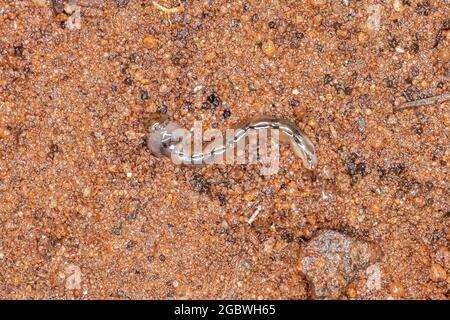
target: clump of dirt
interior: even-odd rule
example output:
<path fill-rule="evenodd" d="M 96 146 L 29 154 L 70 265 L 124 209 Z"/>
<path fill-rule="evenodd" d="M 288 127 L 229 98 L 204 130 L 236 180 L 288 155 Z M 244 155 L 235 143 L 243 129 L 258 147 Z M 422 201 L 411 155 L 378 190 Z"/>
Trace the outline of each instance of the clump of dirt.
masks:
<path fill-rule="evenodd" d="M 370 265 L 375 263 L 381 259 L 381 249 L 376 245 L 350 237 L 335 231 L 329 230 L 322 230 L 304 246 L 304 256 L 302 259 L 303 272 L 310 282 L 312 295 L 315 298 L 338 298 L 347 287 L 356 277 L 359 271 L 364 270 Z"/>

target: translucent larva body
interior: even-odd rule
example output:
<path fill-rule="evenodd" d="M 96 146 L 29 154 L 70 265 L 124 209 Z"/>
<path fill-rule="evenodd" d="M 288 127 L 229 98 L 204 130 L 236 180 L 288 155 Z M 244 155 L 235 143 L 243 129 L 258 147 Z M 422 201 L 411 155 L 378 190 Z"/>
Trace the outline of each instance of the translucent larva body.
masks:
<path fill-rule="evenodd" d="M 246 138 L 250 132 L 261 130 L 279 130 L 280 136 L 280 141 L 289 143 L 295 155 L 301 158 L 305 167 L 309 169 L 314 169 L 317 164 L 317 158 L 314 146 L 310 139 L 294 124 L 289 121 L 272 117 L 264 116 L 254 118 L 242 124 L 234 133 L 233 139 L 218 147 L 212 148 L 204 148 L 211 151 L 192 154 L 183 153 L 177 147 L 181 140 L 172 134 L 175 130 L 180 129 L 180 126 L 164 117 L 159 115 L 151 119 L 150 127 L 151 131 L 149 139 L 149 147 L 153 154 L 157 156 L 169 156 L 178 158 L 177 162 L 192 165 L 199 165 L 211 163 L 211 159 L 227 152 L 233 148 L 242 140 Z"/>

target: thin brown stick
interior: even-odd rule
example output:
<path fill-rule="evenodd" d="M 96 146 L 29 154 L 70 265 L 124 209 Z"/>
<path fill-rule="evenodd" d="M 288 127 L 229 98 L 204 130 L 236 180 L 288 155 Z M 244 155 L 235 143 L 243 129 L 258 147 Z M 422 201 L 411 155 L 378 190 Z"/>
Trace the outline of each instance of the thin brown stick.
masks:
<path fill-rule="evenodd" d="M 158 9 L 168 14 L 180 13 L 184 11 L 184 8 L 180 1 L 179 3 L 180 5 L 176 7 L 171 8 L 167 8 L 161 5 L 155 1 L 153 1 L 153 5 Z"/>
<path fill-rule="evenodd" d="M 450 92 L 448 92 L 443 94 L 413 101 L 407 102 L 393 108 L 395 109 L 392 110 L 396 111 L 413 108 L 430 105 L 436 104 L 444 102 L 448 100 L 450 100 Z"/>

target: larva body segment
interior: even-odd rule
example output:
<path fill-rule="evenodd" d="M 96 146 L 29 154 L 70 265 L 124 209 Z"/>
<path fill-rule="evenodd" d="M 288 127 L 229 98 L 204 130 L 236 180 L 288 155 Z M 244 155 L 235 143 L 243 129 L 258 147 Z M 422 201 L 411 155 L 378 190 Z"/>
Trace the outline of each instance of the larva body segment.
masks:
<path fill-rule="evenodd" d="M 182 127 L 162 116 L 156 116 L 151 120 L 150 127 L 149 147 L 153 154 L 157 156 L 169 156 L 177 162 L 189 165 L 202 165 L 212 163 L 213 158 L 220 156 L 235 147 L 241 140 L 246 139 L 249 133 L 253 131 L 266 130 L 279 130 L 281 143 L 288 143 L 296 156 L 301 158 L 306 169 L 314 169 L 317 165 L 317 158 L 315 148 L 310 139 L 296 125 L 289 121 L 267 116 L 256 117 L 242 124 L 235 132 L 232 141 L 228 141 L 224 144 L 215 148 L 204 147 L 210 152 L 205 152 L 190 154 L 185 153 L 177 147 L 182 140 L 179 133 Z"/>

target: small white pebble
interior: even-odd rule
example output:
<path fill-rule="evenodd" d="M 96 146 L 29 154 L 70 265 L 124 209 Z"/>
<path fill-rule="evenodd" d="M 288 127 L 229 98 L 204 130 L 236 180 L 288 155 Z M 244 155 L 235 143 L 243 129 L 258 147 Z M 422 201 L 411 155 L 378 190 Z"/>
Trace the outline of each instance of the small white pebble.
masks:
<path fill-rule="evenodd" d="M 79 266 L 72 264 L 66 266 L 65 271 L 66 277 L 67 275 L 66 282 L 66 289 L 71 290 L 77 289 L 81 289 L 81 278 L 82 274 Z"/>
<path fill-rule="evenodd" d="M 366 22 L 368 30 L 373 31 L 379 31 L 381 27 L 381 5 L 377 4 L 378 5 L 372 5 L 367 7 L 367 12 L 369 15 Z"/>
<path fill-rule="evenodd" d="M 396 52 L 400 53 L 404 53 L 404 49 L 400 47 L 396 47 L 395 50 Z"/>
<path fill-rule="evenodd" d="M 387 119 L 387 123 L 391 125 L 396 124 L 397 124 L 397 120 L 395 116 L 391 116 Z"/>
<path fill-rule="evenodd" d="M 64 280 L 65 278 L 65 273 L 61 271 L 60 272 L 59 271 L 57 275 L 59 279 L 60 280 Z"/>
<path fill-rule="evenodd" d="M 370 266 L 366 269 L 367 280 L 366 284 L 369 291 L 381 290 L 382 271 L 381 270 L 379 265 L 378 263 Z"/>
<path fill-rule="evenodd" d="M 295 88 L 295 89 L 292 90 L 292 94 L 295 95 L 301 94 L 300 93 L 300 91 L 299 90 Z"/>
<path fill-rule="evenodd" d="M 249 226 L 251 224 L 252 224 L 260 212 L 261 211 L 261 207 L 258 207 L 254 212 L 248 221 Z"/>
<path fill-rule="evenodd" d="M 69 15 L 71 15 L 76 9 L 76 5 L 74 4 L 66 3 L 64 6 L 64 12 Z"/>
<path fill-rule="evenodd" d="M 402 10 L 403 9 L 402 2 L 401 0 L 394 0 L 393 3 L 394 10 L 397 11 L 397 12 Z"/>
<path fill-rule="evenodd" d="M 88 292 L 88 287 L 87 286 L 83 286 L 83 295 L 87 295 L 89 291 Z"/>
<path fill-rule="evenodd" d="M 196 93 L 203 89 L 203 86 L 201 85 L 196 86 L 193 90 L 193 93 Z"/>
<path fill-rule="evenodd" d="M 133 172 L 127 172 L 126 175 L 128 178 L 131 178 L 133 174 L 131 173 Z"/>

